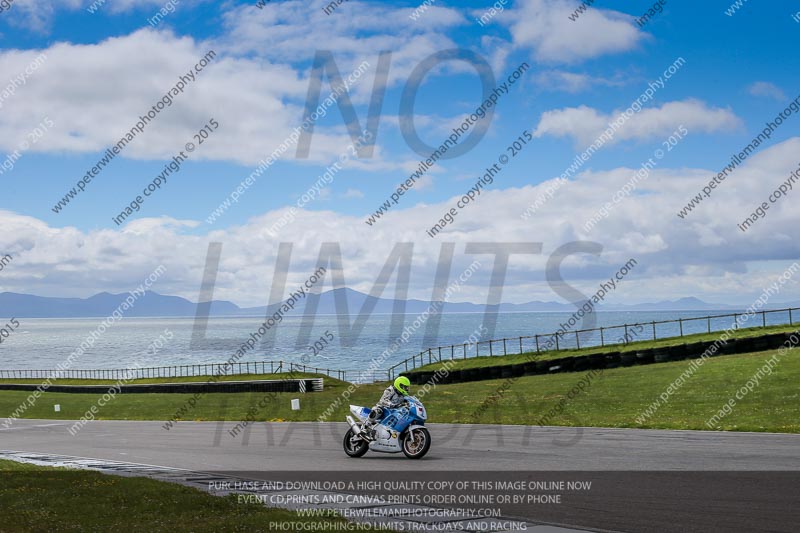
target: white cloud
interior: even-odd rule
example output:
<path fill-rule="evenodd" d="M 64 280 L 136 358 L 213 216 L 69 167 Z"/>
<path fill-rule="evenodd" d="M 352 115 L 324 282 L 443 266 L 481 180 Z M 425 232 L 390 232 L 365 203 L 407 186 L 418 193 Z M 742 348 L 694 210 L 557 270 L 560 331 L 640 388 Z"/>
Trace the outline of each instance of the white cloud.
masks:
<path fill-rule="evenodd" d="M 741 127 L 742 121 L 729 109 L 708 106 L 703 102 L 693 99 L 680 101 L 668 102 L 657 108 L 644 109 L 627 120 L 615 134 L 610 144 L 626 140 L 645 140 L 667 136 L 682 124 L 691 133 L 727 132 Z M 584 147 L 593 143 L 603 131 L 609 127 L 609 123 L 617 119 L 622 111 L 616 110 L 607 114 L 587 106 L 579 106 L 548 111 L 543 114 L 536 128 L 535 136 L 571 137 L 579 147 Z"/>
<path fill-rule="evenodd" d="M 747 87 L 748 93 L 754 96 L 761 96 L 779 100 L 786 100 L 786 95 L 780 88 L 769 82 L 759 81 L 753 83 Z"/>
<path fill-rule="evenodd" d="M 496 17 L 509 27 L 515 47 L 531 48 L 534 58 L 543 62 L 560 62 L 573 63 L 612 53 L 618 53 L 633 49 L 645 38 L 646 34 L 638 30 L 633 23 L 633 17 L 619 12 L 591 7 L 575 21 L 568 19 L 576 8 L 576 3 L 560 0 L 521 0 L 516 8 L 504 12 Z"/>
<path fill-rule="evenodd" d="M 616 87 L 624 85 L 624 81 L 618 77 L 614 79 L 593 76 L 583 73 L 578 73 L 556 70 L 543 71 L 536 75 L 536 82 L 539 87 L 545 90 L 552 91 L 561 91 L 571 93 L 578 93 L 599 86 L 612 87 Z"/>
<path fill-rule="evenodd" d="M 455 42 L 445 35 L 446 31 L 467 22 L 457 9 L 439 7 L 429 12 L 417 22 L 408 18 L 413 8 L 402 8 L 370 2 L 351 1 L 338 7 L 335 15 L 326 15 L 323 10 L 330 0 L 312 0 L 308 2 L 274 2 L 260 9 L 250 5 L 236 7 L 223 15 L 226 33 L 219 43 L 232 53 L 255 56 L 286 62 L 308 64 L 317 50 L 331 51 L 343 76 L 366 59 L 373 66 L 366 78 L 369 82 L 360 84 L 354 91 L 359 98 L 367 99 L 373 89 L 372 85 L 380 51 L 391 51 L 391 64 L 388 80 L 389 86 L 406 81 L 413 69 L 425 58 L 434 53 L 457 46 Z M 445 68 L 468 72 L 470 67 L 459 62 L 449 62 Z"/>
<path fill-rule="evenodd" d="M 32 149 L 41 152 L 101 152 L 118 142 L 176 83 L 181 75 L 185 76 L 213 46 L 185 37 L 176 37 L 170 32 L 145 29 L 124 37 L 112 38 L 94 45 L 55 44 L 45 50 L 48 59 L 13 97 L 13 105 L 6 105 L 0 115 L 0 148 L 10 151 L 46 116 L 56 124 Z M 227 160 L 252 166 L 273 151 L 302 120 L 302 100 L 309 84 L 291 67 L 257 59 L 233 58 L 216 49 L 217 57 L 173 100 L 123 152 L 124 157 L 140 159 L 169 159 L 212 117 L 220 123 L 218 133 L 193 155 L 193 159 Z M 314 161 L 329 162 L 343 152 L 350 141 L 342 128 L 315 128 L 310 157 Z M 0 71 L 21 72 L 41 51 L 5 51 L 0 54 Z M 283 156 L 293 158 L 296 150 L 292 147 Z"/>
<path fill-rule="evenodd" d="M 343 198 L 352 198 L 359 199 L 364 198 L 364 193 L 361 191 L 357 189 L 350 188 L 344 193 L 342 195 Z"/>
<path fill-rule="evenodd" d="M 434 177 L 430 174 L 426 174 L 416 180 L 414 186 L 414 190 L 419 191 L 427 189 L 432 187 L 434 183 Z"/>
<path fill-rule="evenodd" d="M 193 155 L 193 159 L 224 160 L 251 166 L 275 150 L 302 121 L 311 72 L 309 68 L 316 49 L 332 51 L 342 76 L 347 76 L 366 59 L 370 67 L 349 90 L 363 127 L 366 119 L 366 105 L 371 99 L 380 50 L 392 50 L 389 85 L 405 82 L 413 68 L 432 53 L 458 46 L 444 32 L 466 22 L 459 10 L 438 7 L 421 21 L 409 20 L 410 9 L 352 2 L 342 6 L 336 16 L 328 16 L 321 10 L 328 2 L 316 0 L 309 2 L 275 2 L 260 10 L 253 5 L 225 6 L 223 33 L 208 42 L 148 28 L 93 44 L 56 43 L 44 50 L 49 60 L 14 96 L 14 107 L 6 106 L 0 118 L 0 149 L 12 151 L 45 116 L 54 121 L 56 126 L 33 149 L 40 152 L 101 152 L 115 144 L 210 48 L 219 54 L 206 71 L 123 152 L 123 158 L 160 159 L 172 157 L 211 116 L 222 125 L 216 137 Z M 332 125 L 315 125 L 310 155 L 311 163 L 329 163 L 343 153 L 351 140 L 343 123 L 334 120 Z M 24 14 L 42 21 L 59 10 L 86 8 L 89 0 L 74 0 L 52 3 L 20 1 Z M 20 73 L 40 51 L 0 51 L 0 70 Z M 385 149 L 376 144 L 374 158 L 353 163 L 356 167 L 383 170 L 401 168 L 405 163 L 388 161 Z M 164 4 L 163 0 L 111 0 L 101 7 L 111 13 Z M 447 61 L 425 78 L 445 72 L 473 72 L 470 66 L 460 61 Z M 282 157 L 294 159 L 295 147 L 291 147 Z M 391 118 L 385 105 L 381 115 L 386 123 Z M 327 79 L 323 86 L 322 99 L 329 94 Z M 333 104 L 326 112 L 339 115 Z"/>
<path fill-rule="evenodd" d="M 800 138 L 792 138 L 752 156 L 684 221 L 675 215 L 718 169 L 655 169 L 635 194 L 627 198 L 587 235 L 582 229 L 583 223 L 611 193 L 626 183 L 634 169 L 623 168 L 600 172 L 584 172 L 564 186 L 526 222 L 519 216 L 543 191 L 543 185 L 482 192 L 476 203 L 459 213 L 453 226 L 433 240 L 424 234 L 455 201 L 455 197 L 439 203 L 392 210 L 371 228 L 358 216 L 343 215 L 330 211 L 299 211 L 297 219 L 281 231 L 281 241 L 293 242 L 289 283 L 301 283 L 316 264 L 321 242 L 332 241 L 341 243 L 346 280 L 351 287 L 368 292 L 396 242 L 414 242 L 410 297 L 429 298 L 442 242 L 457 242 L 453 272 L 459 272 L 476 257 L 463 253 L 466 242 L 544 242 L 542 255 L 513 256 L 504 291 L 506 302 L 557 298 L 545 281 L 544 270 L 548 255 L 560 245 L 573 240 L 594 240 L 604 245 L 601 256 L 570 259 L 563 277 L 586 293 L 595 291 L 598 283 L 631 257 L 640 263 L 615 293 L 615 301 L 650 301 L 692 295 L 709 300 L 746 303 L 800 254 L 800 227 L 796 223 L 796 201 L 788 197 L 771 207 L 767 216 L 744 234 L 736 226 L 797 168 Z M 245 224 L 199 234 L 193 222 L 166 218 L 138 220 L 119 230 L 90 230 L 50 227 L 45 222 L 8 211 L 0 211 L 0 248 L 15 257 L 3 271 L 3 290 L 49 295 L 86 296 L 102 290 L 125 291 L 159 264 L 167 266 L 167 274 L 159 281 L 158 292 L 197 298 L 208 242 L 224 242 L 216 296 L 243 305 L 264 305 L 279 246 L 267 230 L 284 212 L 278 209 L 250 219 Z M 469 300 L 483 301 L 491 272 L 491 256 L 480 256 L 486 266 L 470 281 Z M 799 298 L 796 284 L 783 291 L 781 299 Z"/>
<path fill-rule="evenodd" d="M 86 9 L 93 5 L 96 0 L 51 0 L 46 2 L 39 0 L 15 0 L 13 7 L 14 14 L 10 20 L 10 24 L 40 32 L 45 32 L 49 30 L 55 16 L 59 10 L 72 11 Z M 162 8 L 167 0 L 109 0 L 96 8 L 96 13 L 86 12 L 86 16 L 91 16 L 97 13 L 104 13 L 117 14 L 124 13 L 136 8 L 145 7 Z M 148 24 L 143 16 L 142 26 Z M 194 0 L 196 4 L 208 0 Z"/>

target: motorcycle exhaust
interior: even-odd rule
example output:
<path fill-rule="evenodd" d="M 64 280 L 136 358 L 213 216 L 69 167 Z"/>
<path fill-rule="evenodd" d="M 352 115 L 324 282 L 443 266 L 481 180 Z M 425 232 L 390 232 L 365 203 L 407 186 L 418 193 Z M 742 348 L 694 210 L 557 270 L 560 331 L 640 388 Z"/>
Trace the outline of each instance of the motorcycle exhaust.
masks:
<path fill-rule="evenodd" d="M 346 418 L 347 421 L 355 433 L 360 433 L 361 429 L 354 420 L 351 416 L 347 415 Z"/>

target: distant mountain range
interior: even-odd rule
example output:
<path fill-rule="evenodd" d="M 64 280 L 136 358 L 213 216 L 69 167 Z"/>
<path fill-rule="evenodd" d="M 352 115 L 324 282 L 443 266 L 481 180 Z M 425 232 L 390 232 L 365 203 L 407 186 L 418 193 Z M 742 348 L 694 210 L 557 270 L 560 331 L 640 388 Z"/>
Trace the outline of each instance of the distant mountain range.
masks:
<path fill-rule="evenodd" d="M 58 318 L 106 317 L 119 307 L 129 295 L 103 292 L 88 298 L 57 298 L 6 292 L 0 294 L 0 315 L 9 317 Z M 164 295 L 148 291 L 144 297 L 139 297 L 134 306 L 124 313 L 130 317 L 191 317 L 196 314 L 197 304 L 181 297 Z M 318 296 L 317 314 L 336 314 L 336 297 L 344 297 L 350 313 L 357 314 L 366 302 L 374 304 L 374 313 L 392 313 L 397 301 L 393 299 L 375 298 L 351 289 L 343 288 L 325 292 Z M 601 309 L 605 311 L 679 311 L 742 310 L 747 306 L 734 306 L 708 303 L 692 297 L 675 300 L 631 305 L 603 305 Z M 534 301 L 521 304 L 502 303 L 499 307 L 500 312 L 571 312 L 576 309 L 574 305 L 550 301 Z M 266 316 L 267 306 L 242 308 L 231 302 L 215 300 L 210 305 L 210 316 Z M 465 302 L 445 303 L 442 311 L 448 313 L 484 312 L 484 305 Z M 411 299 L 405 302 L 405 313 L 421 313 L 429 307 L 431 302 Z M 289 315 L 301 315 L 310 299 L 303 299 Z M 800 307 L 800 301 L 772 305 L 771 308 Z M 277 307 L 273 306 L 269 311 L 273 312 Z"/>

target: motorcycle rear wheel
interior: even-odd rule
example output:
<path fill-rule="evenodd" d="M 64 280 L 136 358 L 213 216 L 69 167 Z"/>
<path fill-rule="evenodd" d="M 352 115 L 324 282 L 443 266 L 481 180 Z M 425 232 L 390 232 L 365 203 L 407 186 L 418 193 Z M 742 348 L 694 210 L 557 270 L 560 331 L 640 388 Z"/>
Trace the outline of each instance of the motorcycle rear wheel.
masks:
<path fill-rule="evenodd" d="M 369 450 L 369 443 L 362 439 L 352 444 L 351 439 L 355 434 L 352 428 L 346 433 L 343 442 L 343 447 L 346 454 L 350 457 L 357 458 L 362 456 Z"/>
<path fill-rule="evenodd" d="M 403 452 L 408 459 L 419 459 L 426 455 L 430 448 L 431 444 L 431 439 L 430 434 L 426 428 L 418 428 L 413 431 L 414 439 L 411 438 L 412 432 L 407 432 L 404 436 L 402 446 Z"/>

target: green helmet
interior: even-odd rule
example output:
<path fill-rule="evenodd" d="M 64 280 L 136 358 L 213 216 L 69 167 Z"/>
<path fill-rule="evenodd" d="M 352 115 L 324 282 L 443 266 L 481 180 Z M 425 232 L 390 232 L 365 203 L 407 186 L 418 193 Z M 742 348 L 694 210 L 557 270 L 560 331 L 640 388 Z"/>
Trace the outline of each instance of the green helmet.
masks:
<path fill-rule="evenodd" d="M 409 378 L 402 376 L 398 376 L 394 381 L 393 387 L 399 392 L 404 395 L 408 395 L 409 392 L 409 388 L 411 384 Z"/>

